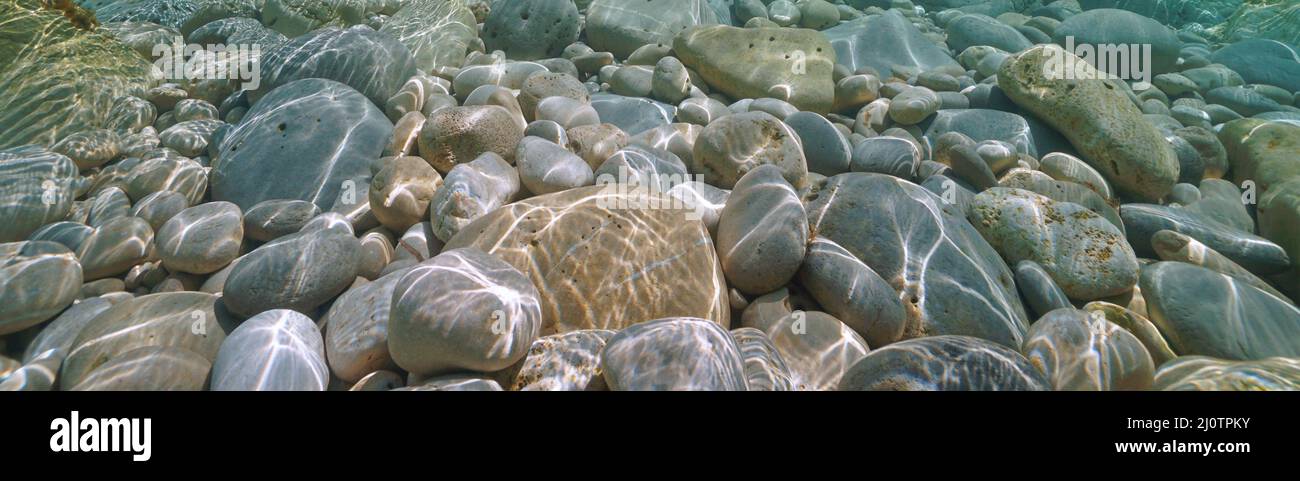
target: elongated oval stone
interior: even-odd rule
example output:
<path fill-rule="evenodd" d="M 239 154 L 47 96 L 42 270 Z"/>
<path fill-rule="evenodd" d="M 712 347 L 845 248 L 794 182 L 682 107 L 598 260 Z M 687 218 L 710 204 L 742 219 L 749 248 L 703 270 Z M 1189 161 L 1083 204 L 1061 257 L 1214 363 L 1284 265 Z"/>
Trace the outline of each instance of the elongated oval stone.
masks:
<path fill-rule="evenodd" d="M 187 348 L 159 346 L 149 346 L 135 349 L 114 357 L 106 363 L 87 374 L 81 381 L 71 388 L 72 391 L 200 391 L 207 387 L 212 361 Z"/>
<path fill-rule="evenodd" d="M 1178 179 L 1179 165 L 1172 149 L 1157 129 L 1147 122 L 1129 99 L 1107 80 L 1100 80 L 1096 71 L 1084 61 L 1059 47 L 1050 45 L 1032 48 L 1004 62 L 998 72 L 998 85 L 1014 103 L 1042 119 L 1064 135 L 1082 155 L 1084 160 L 1103 174 L 1118 189 L 1136 198 L 1153 201 L 1167 195 Z M 1066 79 L 1066 65 L 1076 65 L 1072 79 Z"/>
<path fill-rule="evenodd" d="M 210 294 L 194 292 L 173 292 L 147 295 L 120 302 L 90 321 L 77 336 L 60 372 L 60 387 L 70 389 L 78 384 L 92 371 L 116 357 L 140 348 L 153 346 L 182 348 L 194 351 L 208 360 L 213 360 L 232 325 L 231 319 L 219 317 L 215 305 L 219 297 Z"/>

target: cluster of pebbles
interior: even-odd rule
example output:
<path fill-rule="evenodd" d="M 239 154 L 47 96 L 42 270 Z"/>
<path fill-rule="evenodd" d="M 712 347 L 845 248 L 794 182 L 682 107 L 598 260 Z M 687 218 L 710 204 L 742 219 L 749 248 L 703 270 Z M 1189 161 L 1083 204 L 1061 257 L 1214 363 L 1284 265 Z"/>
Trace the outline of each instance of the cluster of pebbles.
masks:
<path fill-rule="evenodd" d="M 1244 2 L 1059 0 L 107 0 L 72 2 L 0 0 L 0 279 L 0 390 L 1213 390 L 1300 389 L 1300 66 L 1290 24 L 1241 31 Z M 1147 45 L 1150 79 L 1061 78 L 1050 73 L 1053 59 L 1077 60 L 1064 44 Z M 256 47 L 250 57 L 193 56 L 192 64 L 255 74 L 257 79 L 182 74 L 157 64 L 158 45 L 187 44 Z"/>

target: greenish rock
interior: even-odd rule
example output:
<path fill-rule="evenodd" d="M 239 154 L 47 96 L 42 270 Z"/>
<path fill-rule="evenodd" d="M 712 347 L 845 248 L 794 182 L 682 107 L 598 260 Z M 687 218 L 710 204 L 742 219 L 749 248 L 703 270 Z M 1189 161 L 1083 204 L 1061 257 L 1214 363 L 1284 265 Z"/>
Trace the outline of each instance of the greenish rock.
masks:
<path fill-rule="evenodd" d="M 1300 309 L 1233 277 L 1197 266 L 1178 262 L 1160 262 L 1143 268 L 1140 285 L 1153 322 L 1161 331 L 1175 352 L 1181 355 L 1202 355 L 1235 360 L 1255 360 L 1276 356 L 1295 357 L 1300 354 Z"/>
<path fill-rule="evenodd" d="M 1137 283 L 1138 267 L 1136 256 L 1119 229 L 1094 212 L 1074 203 L 1062 202 L 1025 190 L 997 187 L 978 194 L 971 205 L 968 216 L 972 224 L 995 249 L 1011 264 L 1030 259 L 1040 264 L 1071 299 L 1086 301 L 1119 294 L 1131 289 Z"/>
<path fill-rule="evenodd" d="M 966 219 L 964 213 L 924 188 L 903 180 L 879 174 L 847 173 L 832 177 L 808 202 L 809 225 L 817 238 L 825 238 L 838 244 L 880 275 L 898 294 L 908 316 L 903 339 L 935 335 L 958 334 L 979 337 L 1007 346 L 1019 346 L 1029 322 L 1014 286 L 1012 273 L 995 250 Z"/>
<path fill-rule="evenodd" d="M 25 365 L 51 353 L 61 362 L 72 348 L 74 342 L 82 329 L 100 314 L 119 302 L 109 297 L 97 297 L 81 300 L 71 305 L 43 326 L 23 351 L 22 360 Z"/>
<path fill-rule="evenodd" d="M 698 25 L 712 25 L 718 23 L 717 16 L 705 0 L 651 0 L 630 2 L 622 0 L 594 0 L 586 11 L 585 34 L 591 47 L 599 51 L 611 52 L 616 58 L 626 58 L 639 47 L 652 44 L 673 45 L 673 37 L 682 31 Z"/>
<path fill-rule="evenodd" d="M 822 115 L 811 112 L 797 112 L 785 118 L 783 122 L 796 133 L 801 140 L 805 159 L 810 172 L 830 176 L 848 171 L 853 151 L 846 138 Z M 679 120 L 687 107 L 683 106 L 678 115 Z M 707 125 L 707 121 L 702 124 Z"/>
<path fill-rule="evenodd" d="M 414 58 L 416 67 L 426 72 L 433 72 L 442 67 L 460 67 L 472 45 L 478 37 L 477 23 L 473 13 L 462 0 L 410 0 L 384 23 L 378 32 L 391 36 L 407 47 Z"/>
<path fill-rule="evenodd" d="M 625 328 L 609 338 L 601 355 L 601 367 L 606 384 L 612 391 L 686 391 L 703 390 L 744 391 L 748 389 L 743 359 L 734 339 L 723 327 L 712 321 L 696 318 L 679 317 L 647 321 Z"/>
<path fill-rule="evenodd" d="M 0 126 L 0 149 L 32 144 L 50 145 L 74 133 L 109 126 L 109 115 L 116 99 L 125 95 L 141 95 L 160 78 L 150 62 L 108 33 L 83 28 L 66 18 L 61 11 L 42 7 L 44 3 L 36 0 L 4 0 L 0 13 L 0 23 L 5 25 L 5 37 L 0 42 Z"/>
<path fill-rule="evenodd" d="M 1111 183 L 1125 193 L 1139 199 L 1156 200 L 1167 194 L 1176 182 L 1179 168 L 1175 154 L 1158 130 L 1145 121 L 1137 108 L 1108 81 L 1090 77 L 1097 73 L 1072 54 L 1054 46 L 1040 46 L 1029 50 L 1004 63 L 998 74 L 998 84 L 1010 99 L 1060 131 L 1083 156 L 1084 160 L 1106 176 Z M 1060 79 L 1046 71 L 1057 60 L 1078 62 L 1081 79 Z"/>
<path fill-rule="evenodd" d="M 1161 366 L 1156 375 L 1153 389 L 1167 391 L 1300 391 L 1300 362 L 1293 358 L 1277 357 L 1251 361 L 1232 361 L 1203 356 L 1185 356 Z"/>
<path fill-rule="evenodd" d="M 1068 181 L 1059 181 L 1042 172 L 1019 168 L 1015 168 L 1002 177 L 999 183 L 1002 187 L 1015 188 L 1026 190 L 1048 197 L 1059 202 L 1069 202 L 1081 205 L 1103 217 L 1115 227 L 1120 233 L 1124 234 L 1124 225 L 1117 209 L 1094 191 L 1080 184 Z"/>
<path fill-rule="evenodd" d="M 701 26 L 682 31 L 672 40 L 673 48 L 682 63 L 694 70 L 714 89 L 737 99 L 769 97 L 787 101 L 800 109 L 826 114 L 831 108 L 834 98 L 834 82 L 831 74 L 835 59 L 831 45 L 819 32 L 807 29 L 775 28 L 739 28 L 727 26 Z"/>
<path fill-rule="evenodd" d="M 1138 338 L 1101 314 L 1095 314 L 1070 307 L 1051 311 L 1031 326 L 1021 350 L 1030 363 L 1040 370 L 1048 380 L 1054 390 L 1070 391 L 1146 390 L 1153 384 L 1155 368 L 1152 358 Z"/>
<path fill-rule="evenodd" d="M 855 364 L 844 376 L 839 386 L 840 391 L 1044 391 L 1052 389 L 1049 381 L 1020 353 L 1008 347 L 977 338 L 965 336 L 941 335 L 899 342 L 873 351 Z"/>

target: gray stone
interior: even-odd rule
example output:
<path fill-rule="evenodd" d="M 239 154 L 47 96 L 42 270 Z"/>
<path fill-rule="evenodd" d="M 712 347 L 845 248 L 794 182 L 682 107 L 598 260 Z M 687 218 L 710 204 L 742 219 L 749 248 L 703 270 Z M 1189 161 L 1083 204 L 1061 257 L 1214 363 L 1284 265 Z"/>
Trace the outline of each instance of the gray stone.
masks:
<path fill-rule="evenodd" d="M 937 70 L 955 74 L 961 74 L 963 69 L 947 52 L 925 36 L 898 11 L 887 11 L 882 15 L 865 17 L 822 31 L 836 52 L 836 64 L 842 64 L 855 71 L 865 66 L 873 68 L 881 75 L 887 77 L 893 74 L 896 66 L 901 70 L 931 71 Z"/>
<path fill-rule="evenodd" d="M 320 214 L 320 208 L 314 203 L 301 200 L 268 200 L 257 203 L 247 210 L 244 216 L 244 227 L 246 235 L 251 239 L 264 242 L 273 240 L 279 237 L 298 232 L 310 220 Z"/>
<path fill-rule="evenodd" d="M 676 107 L 671 105 L 644 98 L 634 97 L 601 93 L 591 96 L 591 106 L 596 112 L 600 121 L 617 126 L 629 135 L 635 135 L 654 128 L 670 124 L 676 115 Z"/>
<path fill-rule="evenodd" d="M 250 92 L 250 100 L 255 105 L 271 91 L 298 80 L 311 78 L 332 80 L 346 85 L 361 93 L 377 107 L 382 107 L 387 99 L 395 94 L 406 80 L 415 75 L 416 62 L 408 49 L 394 37 L 376 32 L 368 27 L 359 25 L 346 28 L 326 27 L 294 38 L 278 48 L 268 52 L 260 59 L 263 77 L 257 90 Z"/>
<path fill-rule="evenodd" d="M 922 154 L 914 143 L 901 138 L 889 136 L 870 137 L 859 144 L 854 148 L 849 170 L 853 172 L 871 172 L 889 175 L 908 180 L 916 179 L 921 160 Z"/>
<path fill-rule="evenodd" d="M 983 109 L 971 109 L 967 110 L 940 110 L 926 128 L 925 135 L 932 139 L 937 139 L 940 135 L 950 132 L 957 132 L 963 134 L 977 142 L 989 140 L 999 140 L 1015 146 L 1017 152 L 1037 157 L 1038 152 L 1031 129 L 1025 118 L 1014 113 Z"/>
<path fill-rule="evenodd" d="M 1300 390 L 1300 364 L 1291 358 L 1277 357 L 1254 361 L 1232 361 L 1203 356 L 1184 356 L 1161 366 L 1156 375 L 1153 389 L 1167 391 L 1291 391 Z"/>
<path fill-rule="evenodd" d="M 1181 355 L 1202 355 L 1231 360 L 1257 360 L 1275 356 L 1296 357 L 1300 351 L 1300 309 L 1235 278 L 1204 268 L 1179 262 L 1161 262 L 1144 267 L 1140 284 L 1153 322 L 1159 328 L 1175 352 Z"/>
<path fill-rule="evenodd" d="M 940 197 L 910 182 L 879 174 L 849 173 L 833 176 L 808 204 L 809 224 L 818 237 L 834 241 L 877 273 L 898 292 L 908 318 L 903 338 L 948 334 L 972 335 L 1010 346 L 1018 346 L 1029 323 L 1015 289 L 1011 271 L 988 243 L 955 207 L 945 204 Z"/>
<path fill-rule="evenodd" d="M 1053 310 L 1073 307 L 1066 295 L 1055 282 L 1047 271 L 1039 264 L 1031 260 L 1022 260 L 1015 265 L 1015 278 L 1017 287 L 1028 306 L 1032 318 L 1037 319 Z"/>
<path fill-rule="evenodd" d="M 30 145 L 0 151 L 0 205 L 5 206 L 0 211 L 0 243 L 22 240 L 44 225 L 64 219 L 72 209 L 80 181 L 78 177 L 79 171 L 74 162 L 64 155 L 52 152 L 40 146 Z"/>
<path fill-rule="evenodd" d="M 687 162 L 692 172 L 704 176 L 705 182 L 718 187 L 731 189 L 745 173 L 765 164 L 773 164 L 781 169 L 783 177 L 797 189 L 806 185 L 807 167 L 798 135 L 777 118 L 762 112 L 745 112 L 722 117 L 706 126 L 695 141 L 692 159 Z"/>
<path fill-rule="evenodd" d="M 219 298 L 211 294 L 194 292 L 173 292 L 145 295 L 117 303 L 90 321 L 79 332 L 60 371 L 59 382 L 62 389 L 71 389 L 97 368 L 112 360 L 140 348 L 157 347 L 185 349 L 195 352 L 210 362 L 215 359 L 219 348 L 232 326 L 228 318 L 220 317 L 215 306 Z"/>
<path fill-rule="evenodd" d="M 227 278 L 224 289 L 224 302 L 232 313 L 247 317 L 272 309 L 291 309 L 303 313 L 312 313 L 314 309 L 343 292 L 355 279 L 359 261 L 360 244 L 354 236 L 334 229 L 309 230 L 281 237 L 262 245 L 239 260 Z"/>
<path fill-rule="evenodd" d="M 212 364 L 210 360 L 190 349 L 158 346 L 148 346 L 125 352 L 110 359 L 86 374 L 84 378 L 68 390 L 75 391 L 201 391 L 207 386 Z"/>
<path fill-rule="evenodd" d="M 147 222 L 142 219 L 128 216 L 112 219 L 96 229 L 79 247 L 76 257 L 80 260 L 84 280 L 91 281 L 125 273 L 132 267 L 147 260 L 153 253 L 154 233 Z"/>
<path fill-rule="evenodd" d="M 747 391 L 747 379 L 741 354 L 735 341 L 723 327 L 711 321 L 697 318 L 679 317 L 648 321 L 625 328 L 608 339 L 601 357 L 601 365 L 606 383 L 613 391 L 651 391 L 708 390 Z"/>
<path fill-rule="evenodd" d="M 756 328 L 743 327 L 734 329 L 730 333 L 738 348 L 743 362 L 748 391 L 789 391 L 794 389 L 789 368 L 766 333 Z"/>
<path fill-rule="evenodd" d="M 314 322 L 303 314 L 291 310 L 277 309 L 263 312 L 245 321 L 232 331 L 221 345 L 212 366 L 211 389 L 215 391 L 324 391 L 329 381 L 329 371 L 325 361 L 324 342 Z"/>
<path fill-rule="evenodd" d="M 796 112 L 783 120 L 800 138 L 809 172 L 830 176 L 849 171 L 853 150 L 843 135 L 825 117 L 813 112 Z"/>
<path fill-rule="evenodd" d="M 564 48 L 578 39 L 582 20 L 574 3 L 568 0 L 507 0 L 494 3 L 493 8 L 488 15 L 483 28 L 483 41 L 488 51 L 502 50 L 511 59 L 532 60 L 559 56 Z"/>
<path fill-rule="evenodd" d="M 1053 310 L 1031 326 L 1021 351 L 1030 362 L 1043 373 L 1054 390 L 1082 391 L 1147 390 L 1154 380 L 1155 367 L 1150 355 L 1137 337 L 1100 315 L 1070 308 Z"/>
<path fill-rule="evenodd" d="M 720 218 L 716 243 L 723 271 L 730 285 L 747 294 L 755 295 L 770 292 L 786 284 L 796 273 L 803 260 L 808 239 L 808 219 L 797 192 L 783 179 L 781 169 L 773 165 L 762 165 L 745 174 L 737 183 Z"/>
<path fill-rule="evenodd" d="M 1137 283 L 1138 267 L 1136 256 L 1119 229 L 1096 213 L 1077 204 L 1057 201 L 1026 190 L 997 187 L 976 195 L 968 215 L 971 222 L 989 243 L 1010 263 L 1032 260 L 1040 264 L 1071 299 L 1086 301 L 1119 294 L 1129 290 Z"/>
<path fill-rule="evenodd" d="M 1023 356 L 1010 348 L 981 339 L 965 336 L 943 335 L 898 342 L 871 352 L 846 372 L 838 390 L 848 391 L 1043 391 L 1052 389 L 1049 381 Z"/>
<path fill-rule="evenodd" d="M 907 317 L 897 292 L 866 264 L 831 240 L 819 238 L 812 241 L 798 274 L 800 282 L 827 312 L 843 322 L 864 338 L 869 345 L 880 347 L 896 341 L 902 337 Z"/>
<path fill-rule="evenodd" d="M 524 357 L 528 348 L 539 333 L 542 321 L 542 311 L 537 290 L 527 276 L 505 262 L 475 248 L 447 250 L 409 270 L 394 287 L 389 323 L 388 349 L 397 365 L 414 374 L 426 375 L 465 370 L 490 372 L 507 368 Z"/>
<path fill-rule="evenodd" d="M 1179 58 L 1181 43 L 1174 31 L 1152 19 L 1129 11 L 1114 9 L 1093 9 L 1070 17 L 1057 26 L 1052 36 L 1054 42 L 1064 46 L 1068 37 L 1074 37 L 1074 45 L 1090 44 L 1094 45 L 1150 45 L 1152 58 L 1150 60 L 1153 75 L 1173 71 Z"/>
<path fill-rule="evenodd" d="M 986 15 L 974 14 L 960 16 L 947 24 L 945 28 L 949 48 L 955 51 L 960 52 L 971 46 L 990 46 L 1015 54 L 1030 47 L 1034 44 L 1013 27 Z"/>
<path fill-rule="evenodd" d="M 196 274 L 208 274 L 218 271 L 239 256 L 244 233 L 242 214 L 239 208 L 231 203 L 218 201 L 203 204 L 183 210 L 167 221 L 157 233 L 155 240 L 163 265 L 171 272 L 184 272 Z"/>
<path fill-rule="evenodd" d="M 159 231 L 167 221 L 188 207 L 188 200 L 181 194 L 171 191 L 163 191 L 147 195 L 134 205 L 131 210 L 130 215 L 141 218 L 146 220 L 155 232 Z"/>
<path fill-rule="evenodd" d="M 1136 253 L 1144 257 L 1155 257 L 1155 252 L 1151 246 L 1152 235 L 1161 230 L 1171 230 L 1191 237 L 1220 253 L 1254 273 L 1261 274 L 1270 274 L 1282 271 L 1290 264 L 1290 259 L 1282 247 L 1266 239 L 1231 227 L 1209 219 L 1202 215 L 1181 208 L 1148 204 L 1125 204 L 1119 209 L 1127 235 Z"/>
<path fill-rule="evenodd" d="M 488 152 L 468 163 L 458 164 L 446 175 L 442 187 L 438 189 L 430 203 L 430 222 L 437 239 L 446 242 L 470 222 L 510 202 L 520 190 L 520 181 L 517 171 L 496 154 Z"/>
<path fill-rule="evenodd" d="M 343 193 L 364 201 L 361 188 L 369 184 L 369 164 L 381 154 L 392 135 L 393 126 L 379 109 L 358 92 L 340 83 L 323 79 L 303 79 L 277 88 L 253 104 L 245 119 L 226 134 L 221 143 L 220 162 L 213 166 L 211 177 L 212 199 L 232 202 L 245 210 L 263 201 L 275 199 L 305 200 L 327 210 Z"/>
<path fill-rule="evenodd" d="M 63 245 L 48 241 L 26 241 L 0 244 L 0 335 L 13 333 L 39 324 L 56 316 L 75 300 L 82 286 L 82 268 L 71 251 Z"/>
<path fill-rule="evenodd" d="M 594 182 L 594 173 L 584 160 L 561 146 L 545 139 L 534 137 L 525 137 L 519 143 L 515 156 L 520 182 L 533 194 L 545 194 L 590 185 Z"/>
<path fill-rule="evenodd" d="M 704 0 L 652 0 L 644 2 L 628 2 L 617 0 L 594 0 L 587 9 L 585 30 L 589 45 L 598 51 L 612 52 L 617 58 L 626 58 L 639 47 L 650 44 L 670 45 L 678 32 L 696 25 L 708 25 L 718 23 L 716 14 Z"/>

